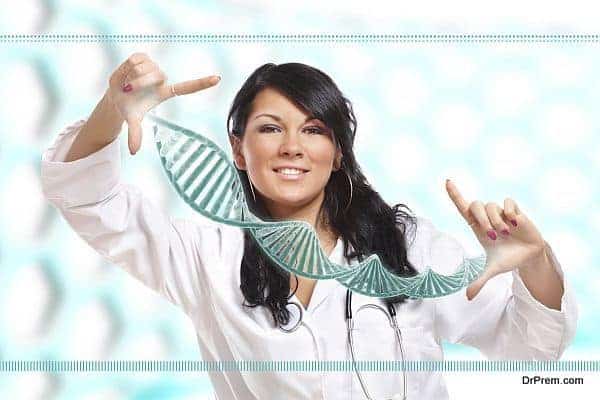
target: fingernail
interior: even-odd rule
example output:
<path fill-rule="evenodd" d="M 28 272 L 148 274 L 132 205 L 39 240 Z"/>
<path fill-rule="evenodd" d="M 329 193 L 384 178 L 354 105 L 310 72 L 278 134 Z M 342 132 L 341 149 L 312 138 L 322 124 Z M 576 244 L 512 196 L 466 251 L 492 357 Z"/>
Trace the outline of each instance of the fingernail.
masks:
<path fill-rule="evenodd" d="M 215 83 L 218 83 L 221 79 L 221 77 L 220 76 L 216 76 L 212 79 L 213 83 L 217 84 Z"/>
<path fill-rule="evenodd" d="M 126 92 L 128 92 L 132 90 L 132 86 L 130 83 L 128 84 L 127 85 L 123 87 L 123 91 Z"/>
<path fill-rule="evenodd" d="M 511 233 L 506 229 L 504 229 L 500 232 L 505 235 L 509 235 Z"/>
<path fill-rule="evenodd" d="M 516 220 L 512 219 L 514 220 L 511 220 L 512 225 L 515 227 L 517 226 L 517 224 Z"/>
<path fill-rule="evenodd" d="M 488 237 L 492 240 L 496 240 L 497 238 L 496 234 L 493 230 L 489 230 L 487 233 Z"/>

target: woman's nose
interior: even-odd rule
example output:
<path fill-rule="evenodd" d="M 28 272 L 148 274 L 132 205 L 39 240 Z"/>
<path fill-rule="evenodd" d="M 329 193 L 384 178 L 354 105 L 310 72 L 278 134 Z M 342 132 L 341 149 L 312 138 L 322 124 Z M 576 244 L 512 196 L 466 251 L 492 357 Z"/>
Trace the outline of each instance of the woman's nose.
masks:
<path fill-rule="evenodd" d="M 303 153 L 302 145 L 301 144 L 298 135 L 291 133 L 293 134 L 286 134 L 282 135 L 283 137 L 282 142 L 280 146 L 280 153 L 283 155 L 290 155 L 295 156 Z"/>

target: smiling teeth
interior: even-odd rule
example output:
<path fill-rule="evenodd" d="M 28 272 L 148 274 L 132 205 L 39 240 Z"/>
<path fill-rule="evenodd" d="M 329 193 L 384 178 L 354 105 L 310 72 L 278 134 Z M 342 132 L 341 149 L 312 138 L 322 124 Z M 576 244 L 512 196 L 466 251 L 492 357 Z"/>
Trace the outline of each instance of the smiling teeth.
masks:
<path fill-rule="evenodd" d="M 296 169 L 282 168 L 284 169 L 280 169 L 276 170 L 278 172 L 289 175 L 297 175 L 303 173 L 304 171 Z"/>

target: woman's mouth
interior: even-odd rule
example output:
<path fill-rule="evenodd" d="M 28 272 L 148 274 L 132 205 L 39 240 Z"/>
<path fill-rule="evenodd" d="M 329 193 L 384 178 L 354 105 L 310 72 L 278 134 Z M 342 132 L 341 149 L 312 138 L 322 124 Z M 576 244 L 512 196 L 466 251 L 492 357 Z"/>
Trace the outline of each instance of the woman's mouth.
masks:
<path fill-rule="evenodd" d="M 280 168 L 272 170 L 278 175 L 276 176 L 280 177 L 281 179 L 288 180 L 298 180 L 303 178 L 309 171 L 299 169 L 291 168 Z"/>

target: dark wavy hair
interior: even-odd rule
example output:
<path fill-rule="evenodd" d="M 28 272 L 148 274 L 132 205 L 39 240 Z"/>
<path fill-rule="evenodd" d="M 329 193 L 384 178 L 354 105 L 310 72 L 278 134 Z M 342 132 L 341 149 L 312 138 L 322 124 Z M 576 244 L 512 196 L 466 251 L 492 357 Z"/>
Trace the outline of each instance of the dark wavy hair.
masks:
<path fill-rule="evenodd" d="M 259 92 L 267 87 L 276 90 L 313 117 L 319 119 L 334 132 L 335 139 L 342 152 L 341 169 L 333 172 L 325 187 L 324 200 L 319 210 L 317 221 L 325 220 L 343 240 L 345 257 L 356 258 L 360 261 L 374 253 L 398 276 L 414 276 L 417 270 L 408 262 L 406 240 L 407 228 L 417 222 L 409 207 L 401 203 L 390 207 L 370 185 L 359 167 L 352 150 L 357 126 L 351 102 L 346 99 L 330 77 L 316 68 L 300 63 L 290 63 L 278 64 L 269 63 L 261 66 L 250 75 L 234 98 L 228 115 L 227 126 L 228 133 L 241 139 L 245 131 L 246 124 L 254 99 Z M 290 273 L 271 262 L 265 255 L 248 231 L 244 230 L 244 253 L 241 266 L 241 290 L 245 299 L 244 305 L 250 307 L 263 305 L 269 308 L 276 325 L 286 325 L 289 321 L 290 315 L 286 305 L 298 286 L 297 277 L 294 292 L 290 295 Z M 253 201 L 246 171 L 238 169 L 249 206 L 254 214 L 266 220 L 273 220 L 260 198 Z M 384 299 L 388 303 L 401 303 L 405 301 L 405 295 Z M 348 176 L 352 182 L 353 194 L 349 208 L 345 211 L 349 198 L 349 187 Z M 349 251 L 349 243 L 355 251 Z"/>

